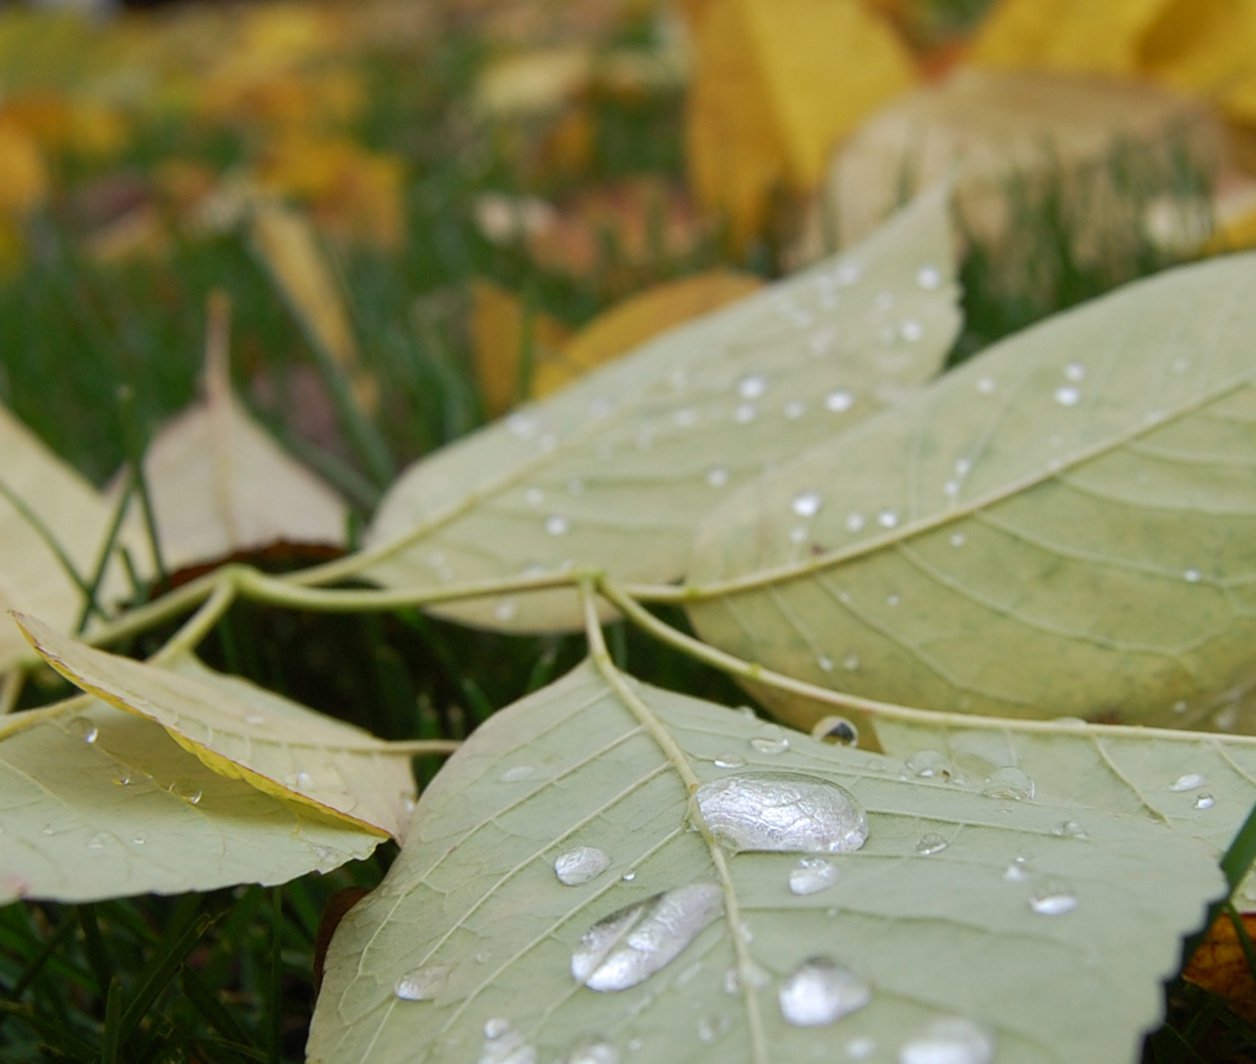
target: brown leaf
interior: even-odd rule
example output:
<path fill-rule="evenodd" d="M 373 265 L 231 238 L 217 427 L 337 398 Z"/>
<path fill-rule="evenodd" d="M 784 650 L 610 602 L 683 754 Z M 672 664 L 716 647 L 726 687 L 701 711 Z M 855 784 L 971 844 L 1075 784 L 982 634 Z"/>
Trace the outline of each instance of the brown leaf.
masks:
<path fill-rule="evenodd" d="M 1250 1023 L 1256 1023 L 1256 983 L 1241 944 L 1235 925 L 1229 913 L 1222 911 L 1214 922 L 1207 935 L 1187 964 L 1183 972 L 1185 979 L 1223 998 L 1230 1009 Z M 1241 914 L 1241 921 L 1249 939 L 1256 937 L 1256 913 Z"/>

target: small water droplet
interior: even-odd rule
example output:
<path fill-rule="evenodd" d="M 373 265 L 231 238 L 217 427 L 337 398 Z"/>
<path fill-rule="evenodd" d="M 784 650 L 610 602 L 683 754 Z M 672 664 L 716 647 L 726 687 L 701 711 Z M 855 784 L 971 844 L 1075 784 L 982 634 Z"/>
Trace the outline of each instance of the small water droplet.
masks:
<path fill-rule="evenodd" d="M 574 1047 L 563 1059 L 563 1064 L 619 1064 L 620 1054 L 614 1044 L 601 1038 L 594 1037 L 584 1040 Z"/>
<path fill-rule="evenodd" d="M 995 1040 L 992 1034 L 972 1021 L 960 1018 L 949 1018 L 933 1022 L 920 1034 L 903 1044 L 899 1052 L 899 1064 L 990 1064 L 995 1054 Z"/>
<path fill-rule="evenodd" d="M 524 500 L 527 505 L 534 507 L 538 507 L 543 503 L 545 496 L 544 491 L 537 487 L 530 487 L 524 491 Z"/>
<path fill-rule="evenodd" d="M 1004 766 L 994 770 L 987 779 L 982 791 L 987 797 L 1020 801 L 1033 799 L 1035 792 L 1035 783 L 1027 773 L 1015 766 Z"/>
<path fill-rule="evenodd" d="M 141 833 L 136 833 L 131 836 L 130 841 L 132 845 L 139 846 L 145 845 L 147 841 L 147 836 Z"/>
<path fill-rule="evenodd" d="M 811 733 L 814 739 L 834 745 L 853 746 L 858 743 L 859 733 L 855 724 L 845 717 L 834 715 L 822 717 L 813 727 Z"/>
<path fill-rule="evenodd" d="M 820 654 L 816 659 L 816 663 L 822 672 L 831 672 L 834 668 L 834 663 L 831 658 L 824 654 Z"/>
<path fill-rule="evenodd" d="M 663 892 L 615 911 L 595 923 L 583 936 L 573 953 L 571 968 L 575 980 L 595 990 L 606 992 L 623 990 L 638 985 L 671 962 L 723 912 L 723 891 L 715 884 L 697 883 Z"/>
<path fill-rule="evenodd" d="M 1017 855 L 1004 870 L 1003 879 L 1009 882 L 1022 882 L 1027 880 L 1030 875 L 1029 858 L 1024 855 Z"/>
<path fill-rule="evenodd" d="M 862 1061 L 870 1059 L 876 1051 L 876 1043 L 874 1039 L 865 1036 L 849 1040 L 844 1047 L 847 1058 L 852 1061 Z"/>
<path fill-rule="evenodd" d="M 995 392 L 997 387 L 995 379 L 989 376 L 980 376 L 975 383 L 975 388 L 978 394 L 985 395 L 989 395 Z"/>
<path fill-rule="evenodd" d="M 713 1044 L 729 1032 L 732 1026 L 732 1020 L 725 1014 L 712 1014 L 699 1018 L 697 1029 L 699 1041 L 705 1045 Z"/>
<path fill-rule="evenodd" d="M 73 718 L 69 723 L 69 729 L 85 743 L 90 745 L 96 743 L 99 736 L 99 729 L 89 718 L 79 716 Z"/>
<path fill-rule="evenodd" d="M 529 765 L 518 765 L 507 769 L 499 776 L 499 781 L 507 783 L 519 782 L 531 778 L 535 773 L 535 769 Z"/>
<path fill-rule="evenodd" d="M 1215 726 L 1222 731 L 1233 732 L 1238 724 L 1239 712 L 1237 704 L 1230 704 L 1217 712 L 1213 718 Z"/>
<path fill-rule="evenodd" d="M 244 716 L 243 720 L 245 724 L 255 727 L 261 726 L 266 723 L 266 719 L 265 715 L 258 713 L 249 713 Z"/>
<path fill-rule="evenodd" d="M 1070 885 L 1060 880 L 1047 880 L 1035 889 L 1028 898 L 1028 904 L 1033 912 L 1043 915 L 1062 915 L 1071 912 L 1077 907 L 1078 901 L 1076 893 Z"/>
<path fill-rule="evenodd" d="M 857 671 L 862 663 L 857 655 L 853 653 L 847 653 L 843 659 L 843 668 L 849 671 Z"/>
<path fill-rule="evenodd" d="M 852 392 L 846 389 L 836 389 L 826 394 L 825 403 L 826 409 L 832 412 L 842 413 L 850 410 L 854 403 L 854 396 Z"/>
<path fill-rule="evenodd" d="M 1190 367 L 1190 361 L 1185 358 L 1176 358 L 1171 364 L 1171 370 L 1177 374 L 1182 374 L 1188 371 Z"/>
<path fill-rule="evenodd" d="M 495 1018 L 486 1022 L 484 1029 L 485 1041 L 476 1064 L 535 1064 L 537 1057 L 536 1049 L 528 1044 L 522 1034 L 514 1030 L 505 1019 Z"/>
<path fill-rule="evenodd" d="M 955 775 L 955 770 L 947 758 L 939 752 L 932 750 L 920 750 L 909 756 L 904 763 L 907 773 L 917 778 L 949 780 L 953 779 Z"/>
<path fill-rule="evenodd" d="M 1069 382 L 1077 383 L 1081 381 L 1085 378 L 1086 372 L 1085 366 L 1081 363 L 1077 362 L 1070 362 L 1064 366 L 1063 371 L 1064 376 Z"/>
<path fill-rule="evenodd" d="M 814 956 L 804 961 L 780 986 L 778 996 L 782 1016 L 792 1025 L 806 1027 L 827 1025 L 867 1005 L 871 999 L 871 990 L 866 981 L 850 969 L 827 956 Z"/>
<path fill-rule="evenodd" d="M 789 750 L 790 742 L 788 738 L 783 736 L 758 736 L 750 739 L 749 744 L 756 752 L 769 755 L 781 754 Z"/>
<path fill-rule="evenodd" d="M 960 483 L 955 480 L 948 480 L 943 485 L 943 493 L 950 498 L 956 498 L 959 494 L 961 487 Z"/>
<path fill-rule="evenodd" d="M 129 771 L 122 771 L 115 775 L 112 781 L 115 785 L 122 786 L 127 786 L 131 784 L 133 778 Z"/>
<path fill-rule="evenodd" d="M 1185 714 L 1189 707 L 1188 702 L 1184 700 L 1178 700 L 1173 703 L 1172 710 L 1175 714 Z"/>
<path fill-rule="evenodd" d="M 506 423 L 509 432 L 519 438 L 524 439 L 530 438 L 536 434 L 538 428 L 538 424 L 535 418 L 522 413 L 515 413 L 508 417 Z"/>
<path fill-rule="evenodd" d="M 711 466 L 706 472 L 705 477 L 705 482 L 712 487 L 722 487 L 728 484 L 730 477 L 730 471 L 726 466 L 720 465 Z"/>
<path fill-rule="evenodd" d="M 823 857 L 804 857 L 790 871 L 788 882 L 791 893 L 798 896 L 808 896 L 826 890 L 837 882 L 839 875 L 839 870 L 833 863 Z"/>
<path fill-rule="evenodd" d="M 733 415 L 733 420 L 739 424 L 747 424 L 753 422 L 757 416 L 757 409 L 753 404 L 743 403 L 734 408 Z"/>
<path fill-rule="evenodd" d="M 812 517 L 818 514 L 823 504 L 823 499 L 820 493 L 815 491 L 805 491 L 794 496 L 791 502 L 791 508 L 794 514 L 801 517 Z"/>
<path fill-rule="evenodd" d="M 518 609 L 518 605 L 516 600 L 512 598 L 504 598 L 499 600 L 494 604 L 493 611 L 495 619 L 502 622 L 509 622 L 516 616 Z"/>
<path fill-rule="evenodd" d="M 899 334 L 906 342 L 917 342 L 923 338 L 924 332 L 922 324 L 918 321 L 914 319 L 906 319 L 899 324 Z"/>
<path fill-rule="evenodd" d="M 926 291 L 936 290 L 942 284 L 942 276 L 938 268 L 932 265 L 927 264 L 921 266 L 916 272 L 916 283 L 919 288 Z"/>
<path fill-rule="evenodd" d="M 877 521 L 880 526 L 887 529 L 891 529 L 897 526 L 899 522 L 898 514 L 893 510 L 888 508 L 880 510 L 877 516 Z"/>
<path fill-rule="evenodd" d="M 600 876 L 610 866 L 610 858 L 603 850 L 588 846 L 580 846 L 559 855 L 554 862 L 555 875 L 562 884 L 570 886 L 582 885 Z"/>
<path fill-rule="evenodd" d="M 202 790 L 192 782 L 185 780 L 181 780 L 173 783 L 167 788 L 170 793 L 191 805 L 198 805 L 202 798 Z"/>
<path fill-rule="evenodd" d="M 790 400 L 783 405 L 782 410 L 784 417 L 791 420 L 795 420 L 802 417 L 805 412 L 805 404 L 799 400 Z"/>
<path fill-rule="evenodd" d="M 449 966 L 433 965 L 416 969 L 398 978 L 394 988 L 394 994 L 397 999 L 405 1001 L 422 1001 L 433 1000 L 448 983 Z"/>
<path fill-rule="evenodd" d="M 1213 795 L 1205 793 L 1199 795 L 1194 802 L 1194 808 L 1198 810 L 1207 810 L 1212 808 L 1215 804 L 1215 799 Z"/>
<path fill-rule="evenodd" d="M 569 532 L 570 528 L 568 520 L 564 516 L 557 514 L 551 514 L 544 521 L 544 528 L 545 532 L 552 536 L 560 536 L 565 535 Z"/>
<path fill-rule="evenodd" d="M 949 538 L 949 544 L 954 548 L 962 548 L 966 543 L 966 537 L 964 533 L 960 532 L 954 532 Z"/>
<path fill-rule="evenodd" d="M 892 608 L 900 605 L 901 601 L 901 597 L 896 593 L 892 593 L 886 596 L 886 605 Z"/>
<path fill-rule="evenodd" d="M 92 835 L 86 845 L 89 850 L 98 851 L 104 849 L 109 841 L 109 836 L 104 833 L 99 832 Z"/>
<path fill-rule="evenodd" d="M 494 1017 L 486 1021 L 483 1028 L 484 1037 L 489 1040 L 498 1040 L 505 1036 L 511 1032 L 511 1025 L 507 1019 L 500 1017 Z"/>
<path fill-rule="evenodd" d="M 1202 574 L 1200 570 L 1196 568 L 1188 568 L 1183 573 L 1183 578 L 1190 583 L 1198 583 L 1202 578 Z"/>
<path fill-rule="evenodd" d="M 696 424 L 698 420 L 698 414 L 693 408 L 687 407 L 677 409 L 673 412 L 672 417 L 673 422 L 676 426 L 681 428 L 690 427 Z"/>
<path fill-rule="evenodd" d="M 1173 792 L 1184 792 L 1196 790 L 1207 784 L 1207 778 L 1201 774 L 1195 773 L 1189 773 L 1179 777 L 1170 785 L 1169 790 Z"/>
<path fill-rule="evenodd" d="M 808 529 L 804 526 L 794 526 L 789 530 L 788 535 L 789 541 L 794 544 L 800 545 L 806 542 L 809 536 Z"/>
<path fill-rule="evenodd" d="M 948 841 L 942 836 L 936 833 L 931 832 L 923 834 L 914 847 L 916 854 L 922 856 L 930 856 L 944 850 L 948 845 Z"/>
<path fill-rule="evenodd" d="M 745 767 L 746 763 L 744 759 L 732 752 L 723 752 L 715 756 L 713 762 L 716 767 L 723 769 L 737 769 Z"/>
<path fill-rule="evenodd" d="M 1052 834 L 1060 837 L 1078 839 L 1084 840 L 1089 838 L 1089 834 L 1081 824 L 1074 820 L 1066 820 L 1052 828 Z"/>
<path fill-rule="evenodd" d="M 694 795 L 696 812 L 715 839 L 732 851 L 762 851 L 813 853 L 851 852 L 863 846 L 869 832 L 866 811 L 849 791 L 828 779 L 791 772 L 762 772 L 728 776 L 703 784 Z"/>
<path fill-rule="evenodd" d="M 303 771 L 299 771 L 286 775 L 283 780 L 285 785 L 294 789 L 303 790 L 310 788 L 313 784 L 313 778 L 310 773 Z"/>
<path fill-rule="evenodd" d="M 623 882 L 631 882 L 635 880 L 637 875 L 636 870 L 629 870 L 620 877 Z"/>
<path fill-rule="evenodd" d="M 1075 406 L 1081 401 L 1081 395 L 1080 390 L 1067 384 L 1056 389 L 1054 395 L 1055 400 L 1060 406 L 1071 407 Z"/>
<path fill-rule="evenodd" d="M 771 981 L 769 973 L 755 962 L 750 961 L 739 970 L 737 967 L 731 967 L 725 971 L 723 981 L 723 989 L 726 994 L 735 995 L 742 993 L 743 985 L 755 989 L 764 989 Z"/>

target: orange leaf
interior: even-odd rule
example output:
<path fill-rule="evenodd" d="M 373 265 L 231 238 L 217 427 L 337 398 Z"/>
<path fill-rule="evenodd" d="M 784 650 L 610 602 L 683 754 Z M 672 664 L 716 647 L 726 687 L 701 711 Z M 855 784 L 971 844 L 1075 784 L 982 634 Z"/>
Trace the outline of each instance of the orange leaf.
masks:
<path fill-rule="evenodd" d="M 1214 922 L 1206 937 L 1188 963 L 1182 974 L 1185 979 L 1223 998 L 1230 1009 L 1251 1023 L 1256 1023 L 1256 986 L 1235 927 L 1228 913 L 1222 912 Z M 1256 938 L 1256 914 L 1242 914 L 1242 923 L 1249 938 Z"/>

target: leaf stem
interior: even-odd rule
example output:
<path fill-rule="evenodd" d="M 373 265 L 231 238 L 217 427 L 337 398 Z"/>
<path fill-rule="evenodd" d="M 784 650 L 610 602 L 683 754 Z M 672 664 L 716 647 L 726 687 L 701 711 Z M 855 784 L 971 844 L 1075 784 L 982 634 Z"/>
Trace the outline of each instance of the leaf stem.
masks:
<path fill-rule="evenodd" d="M 461 745 L 461 741 L 457 740 L 433 739 L 390 741 L 386 744 L 386 753 L 407 753 L 415 756 L 432 755 L 445 755 L 455 753 Z"/>
<path fill-rule="evenodd" d="M 218 582 L 209 596 L 196 611 L 150 659 L 153 665 L 164 664 L 193 650 L 208 634 L 231 606 L 238 593 L 236 581 L 228 579 Z"/>

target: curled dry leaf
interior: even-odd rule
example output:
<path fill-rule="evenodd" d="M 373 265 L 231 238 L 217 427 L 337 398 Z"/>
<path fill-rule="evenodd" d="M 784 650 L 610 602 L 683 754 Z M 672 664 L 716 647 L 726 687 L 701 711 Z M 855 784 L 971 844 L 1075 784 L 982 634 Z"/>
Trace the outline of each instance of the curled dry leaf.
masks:
<path fill-rule="evenodd" d="M 1256 1023 L 1256 981 L 1233 919 L 1227 911 L 1218 915 L 1204 940 L 1190 959 L 1182 974 L 1185 979 L 1223 998 L 1230 1009 L 1250 1023 Z M 1256 936 L 1256 914 L 1247 913 L 1240 916 L 1244 932 L 1249 940 Z"/>

